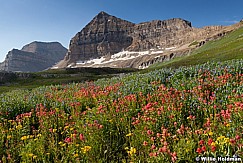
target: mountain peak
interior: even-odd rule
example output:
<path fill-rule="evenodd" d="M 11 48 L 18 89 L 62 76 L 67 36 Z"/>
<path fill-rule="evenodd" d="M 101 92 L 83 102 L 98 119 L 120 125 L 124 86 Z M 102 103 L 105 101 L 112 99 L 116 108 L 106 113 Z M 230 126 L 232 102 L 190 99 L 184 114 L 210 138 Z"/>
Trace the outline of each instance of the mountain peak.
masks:
<path fill-rule="evenodd" d="M 101 13 L 97 13 L 99 14 L 95 17 L 100 18 L 112 16 L 107 13 L 103 11 L 99 12 Z"/>
<path fill-rule="evenodd" d="M 47 50 L 47 49 L 51 50 L 52 48 L 54 52 L 56 49 L 60 49 L 64 50 L 65 48 L 58 42 L 44 42 L 38 41 L 34 41 L 30 43 L 24 46 L 23 46 L 21 50 L 23 51 L 36 53 L 40 51 L 43 51 L 43 49 Z"/>
<path fill-rule="evenodd" d="M 109 15 L 109 14 L 103 11 L 102 11 L 97 15 Z"/>
<path fill-rule="evenodd" d="M 0 70 L 11 71 L 34 72 L 41 71 L 46 69 L 52 66 L 56 63 L 60 61 L 65 55 L 67 51 L 67 49 L 63 47 L 60 43 L 56 42 L 46 42 L 34 41 L 24 46 L 21 50 L 15 49 L 11 50 L 7 55 L 5 59 L 1 64 L 0 62 Z"/>

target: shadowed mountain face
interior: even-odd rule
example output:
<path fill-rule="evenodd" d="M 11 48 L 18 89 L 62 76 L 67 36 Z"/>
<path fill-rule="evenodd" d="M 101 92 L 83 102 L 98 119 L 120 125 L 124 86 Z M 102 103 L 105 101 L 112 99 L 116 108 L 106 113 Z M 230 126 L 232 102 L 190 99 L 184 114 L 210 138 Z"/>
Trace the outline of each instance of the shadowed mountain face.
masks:
<path fill-rule="evenodd" d="M 188 53 L 192 50 L 210 40 L 216 39 L 223 36 L 237 27 L 211 26 L 200 28 L 196 28 L 192 27 L 191 22 L 178 18 L 166 20 L 157 20 L 136 24 L 110 15 L 104 12 L 100 12 L 98 15 L 71 39 L 68 52 L 64 59 L 52 68 L 77 67 L 125 67 L 144 68 L 156 62 L 162 62 Z"/>
<path fill-rule="evenodd" d="M 67 49 L 63 47 L 60 43 L 56 42 L 44 43 L 46 42 L 33 42 L 29 44 L 24 46 L 21 50 L 15 49 L 9 51 L 4 61 L 5 62 L 0 63 L 0 70 L 9 71 L 14 71 L 31 72 L 35 72 L 44 70 L 52 66 L 58 62 L 62 59 L 63 59 L 67 51 Z"/>

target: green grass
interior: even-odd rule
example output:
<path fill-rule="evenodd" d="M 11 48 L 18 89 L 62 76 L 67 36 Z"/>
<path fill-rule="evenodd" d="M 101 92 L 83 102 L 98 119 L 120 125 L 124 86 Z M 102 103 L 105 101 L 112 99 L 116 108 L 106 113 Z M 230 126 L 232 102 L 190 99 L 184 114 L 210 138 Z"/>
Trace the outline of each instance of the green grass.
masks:
<path fill-rule="evenodd" d="M 25 79 L 16 78 L 12 79 L 12 78 L 7 81 L 0 86 L 0 94 L 4 92 L 15 90 L 25 89 L 29 89 L 29 90 L 37 87 L 44 86 L 60 84 L 66 84 L 76 82 L 94 81 L 98 79 L 105 78 L 110 78 L 115 76 L 121 73 L 128 73 L 138 71 L 137 69 L 133 69 L 127 68 L 123 69 L 105 68 L 85 68 L 67 69 L 49 70 L 35 73 L 31 73 L 30 77 L 29 77 Z"/>
<path fill-rule="evenodd" d="M 166 163 L 173 162 L 178 163 L 189 162 L 194 163 L 197 156 L 211 157 L 225 157 L 237 155 L 242 159 L 243 153 L 242 123 L 243 115 L 243 89 L 242 85 L 243 77 L 243 59 L 223 62 L 209 62 L 205 64 L 174 69 L 165 68 L 142 74 L 138 73 L 129 74 L 122 77 L 114 77 L 110 79 L 100 79 L 94 82 L 74 83 L 65 85 L 45 86 L 32 89 L 7 92 L 0 95 L 0 162 L 95 162 L 99 163 L 132 162 L 162 162 Z"/>
<path fill-rule="evenodd" d="M 181 66 L 187 66 L 200 64 L 205 63 L 209 61 L 225 61 L 235 59 L 242 59 L 243 57 L 243 27 L 240 28 L 228 34 L 222 38 L 221 39 L 207 42 L 205 45 L 199 48 L 194 51 L 189 55 L 181 57 L 179 57 L 167 62 L 161 63 L 156 64 L 151 66 L 150 69 L 155 69 L 164 67 L 168 67 L 177 68 Z"/>

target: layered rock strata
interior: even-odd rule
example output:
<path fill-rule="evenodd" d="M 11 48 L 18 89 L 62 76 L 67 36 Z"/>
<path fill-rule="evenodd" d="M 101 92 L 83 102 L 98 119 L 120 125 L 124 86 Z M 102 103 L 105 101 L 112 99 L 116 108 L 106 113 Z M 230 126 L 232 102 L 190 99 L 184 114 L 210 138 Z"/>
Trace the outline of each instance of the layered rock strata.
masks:
<path fill-rule="evenodd" d="M 64 58 L 65 54 L 67 53 L 67 49 L 63 47 L 60 43 L 56 42 L 45 43 L 43 42 L 36 42 L 36 41 L 24 46 L 21 50 L 15 49 L 9 51 L 5 58 L 4 62 L 0 63 L 0 70 L 9 71 L 31 72 L 35 72 L 44 70 L 51 67 Z"/>
<path fill-rule="evenodd" d="M 110 15 L 104 12 L 101 12 L 79 32 L 71 39 L 68 53 L 62 61 L 52 68 L 77 67 L 125 67 L 144 68 L 152 63 L 167 60 L 177 56 L 186 54 L 192 49 L 202 45 L 206 42 L 221 37 L 231 30 L 227 27 L 221 26 L 209 26 L 201 28 L 196 28 L 192 27 L 191 22 L 179 18 L 175 18 L 167 20 L 157 20 L 136 24 Z M 172 53 L 174 57 L 171 57 Z"/>

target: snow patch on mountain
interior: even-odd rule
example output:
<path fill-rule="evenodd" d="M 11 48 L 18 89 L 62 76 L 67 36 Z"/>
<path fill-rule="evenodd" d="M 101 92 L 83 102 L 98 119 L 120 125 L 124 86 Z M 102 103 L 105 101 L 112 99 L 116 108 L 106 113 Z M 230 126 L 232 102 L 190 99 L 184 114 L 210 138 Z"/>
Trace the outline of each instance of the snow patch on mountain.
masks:
<path fill-rule="evenodd" d="M 112 55 L 110 57 L 106 56 L 102 56 L 101 58 L 97 58 L 84 61 L 77 61 L 76 63 L 76 67 L 82 66 L 87 67 L 91 67 L 95 65 L 100 65 L 114 62 L 119 61 L 124 61 L 132 59 L 143 56 L 150 55 L 160 55 L 167 51 L 171 51 L 177 47 L 174 47 L 164 48 L 158 47 L 158 49 L 152 49 L 145 51 L 135 52 L 137 51 L 122 51 Z M 155 56 L 158 57 L 160 56 Z"/>

